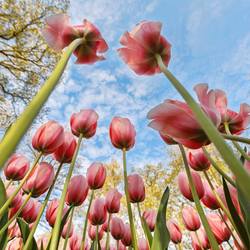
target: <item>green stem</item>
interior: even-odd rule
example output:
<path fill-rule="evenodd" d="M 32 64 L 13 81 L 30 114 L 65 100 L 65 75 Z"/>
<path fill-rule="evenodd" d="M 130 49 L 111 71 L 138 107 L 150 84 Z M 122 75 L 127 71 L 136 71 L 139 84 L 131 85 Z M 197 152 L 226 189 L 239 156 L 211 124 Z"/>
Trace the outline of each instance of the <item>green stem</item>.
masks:
<path fill-rule="evenodd" d="M 72 224 L 73 216 L 74 212 L 74 208 L 73 206 L 71 213 L 68 227 L 67 228 L 66 237 L 64 241 L 63 250 L 66 250 L 67 244 L 69 237 L 70 232 Z"/>
<path fill-rule="evenodd" d="M 186 155 L 184 148 L 181 144 L 178 144 L 180 149 L 184 164 L 188 179 L 191 191 L 197 210 L 207 235 L 212 248 L 214 249 L 212 250 L 219 250 L 218 244 L 211 230 L 208 222 L 202 207 L 192 178 L 191 172 L 189 168 L 187 160 Z"/>
<path fill-rule="evenodd" d="M 201 242 L 199 237 L 197 231 L 195 231 L 195 234 L 198 241 L 199 245 L 201 249 L 201 250 L 205 250 L 204 249 Z"/>
<path fill-rule="evenodd" d="M 5 189 L 7 190 L 10 185 L 12 184 L 13 180 L 11 179 L 12 180 L 8 180 L 10 181 L 6 184 Z"/>
<path fill-rule="evenodd" d="M 141 225 L 145 235 L 145 236 L 147 240 L 147 232 L 145 230 L 144 224 L 142 219 L 142 215 L 140 207 L 140 205 L 141 204 L 137 203 L 138 214 L 139 214 Z"/>
<path fill-rule="evenodd" d="M 62 218 L 64 206 L 65 199 L 67 191 L 68 186 L 72 175 L 76 160 L 80 147 L 83 137 L 83 136 L 81 133 L 78 140 L 77 146 L 72 159 L 64 185 L 60 200 L 60 202 L 57 211 L 57 215 L 54 227 L 52 233 L 50 248 L 50 250 L 55 250 L 57 246 L 57 243 L 59 239 L 60 235 L 59 236 L 60 230 L 61 220 Z"/>
<path fill-rule="evenodd" d="M 30 245 L 33 239 L 33 237 L 39 223 L 43 213 L 49 200 L 50 196 L 61 169 L 63 165 L 63 163 L 59 163 L 61 164 L 59 165 L 55 176 L 53 182 L 48 191 L 40 209 L 37 217 L 35 222 L 34 223 L 27 239 L 24 246 L 23 245 L 23 250 L 29 250 Z"/>
<path fill-rule="evenodd" d="M 96 225 L 96 234 L 94 246 L 94 250 L 98 250 L 98 235 L 99 225 Z"/>
<path fill-rule="evenodd" d="M 234 155 L 232 150 L 227 144 L 217 129 L 201 108 L 194 99 L 178 80 L 174 76 L 165 66 L 160 55 L 156 54 L 156 58 L 159 66 L 161 70 L 184 99 L 189 106 L 193 112 L 198 122 L 208 137 L 215 146 L 231 170 L 239 181 L 240 188 L 249 200 L 250 198 L 250 185 L 248 185 L 250 181 L 250 177 L 247 172 L 243 167 L 239 159 Z"/>
<path fill-rule="evenodd" d="M 250 144 L 250 139 L 243 137 L 233 135 L 221 134 L 224 138 L 232 141 L 236 141 L 241 142 L 246 144 Z"/>
<path fill-rule="evenodd" d="M 83 232 L 81 244 L 81 248 L 79 249 L 83 250 L 85 245 L 86 233 L 87 231 L 88 217 L 90 209 L 94 196 L 94 190 L 91 191 L 91 196 L 89 201 L 89 205 L 88 206 L 86 215 L 85 219 Z"/>
<path fill-rule="evenodd" d="M 109 235 L 110 227 L 111 215 L 109 212 L 108 219 L 107 231 L 106 236 L 106 242 L 105 246 L 106 244 L 105 250 L 109 250 L 109 239 L 110 233 Z"/>
<path fill-rule="evenodd" d="M 127 170 L 126 159 L 126 149 L 124 149 L 122 150 L 123 154 L 123 168 L 124 182 L 124 186 L 126 199 L 128 214 L 130 225 L 131 234 L 132 238 L 132 243 L 134 250 L 138 250 L 136 234 L 133 218 L 133 216 L 130 202 L 128 190 Z"/>
<path fill-rule="evenodd" d="M 29 178 L 31 173 L 39 161 L 42 155 L 42 152 L 40 152 L 36 157 L 34 162 L 32 166 L 25 176 L 22 180 L 17 188 L 8 199 L 1 208 L 0 211 L 0 218 L 3 214 L 8 208 L 12 201 L 23 186 L 28 178 Z"/>
<path fill-rule="evenodd" d="M 69 59 L 74 50 L 81 44 L 85 41 L 82 37 L 74 40 L 63 53 L 61 58 L 57 64 L 54 70 L 50 76 L 23 112 L 18 118 L 11 126 L 6 134 L 2 140 L 0 144 L 0 167 L 1 169 L 8 158 L 13 152 L 27 130 L 31 125 L 33 121 L 37 115 L 56 86 L 59 81 L 61 76 L 63 73 Z"/>

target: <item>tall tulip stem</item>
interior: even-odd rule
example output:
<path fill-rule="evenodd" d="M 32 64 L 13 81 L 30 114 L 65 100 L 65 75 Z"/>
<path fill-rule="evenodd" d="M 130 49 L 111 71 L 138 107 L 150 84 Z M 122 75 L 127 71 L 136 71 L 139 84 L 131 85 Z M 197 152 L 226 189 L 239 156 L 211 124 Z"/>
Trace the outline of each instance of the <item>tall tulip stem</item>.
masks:
<path fill-rule="evenodd" d="M 73 216 L 74 212 L 74 206 L 71 211 L 70 217 L 69 224 L 67 228 L 66 235 L 66 237 L 64 241 L 63 250 L 66 250 L 69 237 L 70 232 L 72 225 Z"/>
<path fill-rule="evenodd" d="M 11 184 L 12 184 L 13 180 L 11 180 L 13 179 L 9 180 L 5 187 L 6 191 L 8 188 Z"/>
<path fill-rule="evenodd" d="M 98 235 L 99 225 L 96 225 L 96 234 L 94 246 L 94 250 L 98 250 Z"/>
<path fill-rule="evenodd" d="M 111 215 L 109 212 L 108 219 L 107 231 L 106 236 L 106 245 L 105 250 L 109 250 L 109 243 L 110 231 L 110 227 Z"/>

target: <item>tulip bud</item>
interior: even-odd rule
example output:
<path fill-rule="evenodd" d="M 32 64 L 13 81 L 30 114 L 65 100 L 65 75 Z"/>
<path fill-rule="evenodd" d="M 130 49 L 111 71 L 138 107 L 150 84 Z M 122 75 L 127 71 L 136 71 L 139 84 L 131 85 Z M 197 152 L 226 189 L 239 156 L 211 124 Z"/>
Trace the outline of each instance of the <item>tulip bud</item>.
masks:
<path fill-rule="evenodd" d="M 155 210 L 151 209 L 150 209 L 148 210 L 147 210 L 143 212 L 143 216 L 151 232 L 155 231 L 154 230 L 156 221 L 157 213 Z"/>
<path fill-rule="evenodd" d="M 121 240 L 123 237 L 125 229 L 123 221 L 119 218 L 117 217 L 113 217 L 111 221 L 110 228 L 111 235 L 112 235 L 115 240 Z"/>
<path fill-rule="evenodd" d="M 201 227 L 200 229 L 196 231 L 196 234 L 195 232 L 191 232 L 190 234 L 192 242 L 192 245 L 193 249 L 200 250 L 204 249 L 208 249 L 210 248 L 210 244 L 207 236 L 205 230 L 204 232 L 204 228 Z M 198 239 L 197 237 L 198 235 Z M 200 244 L 201 242 L 201 246 Z"/>
<path fill-rule="evenodd" d="M 71 206 L 71 205 L 75 206 L 79 206 L 83 203 L 87 196 L 89 188 L 86 180 L 84 176 L 80 175 L 78 175 L 73 177 L 72 177 L 68 186 L 66 197 L 65 202 L 66 200 L 67 205 Z"/>
<path fill-rule="evenodd" d="M 124 234 L 122 239 L 121 240 L 122 243 L 126 246 L 131 246 L 132 242 L 132 238 L 131 233 L 130 226 L 127 222 L 125 225 L 124 223 Z"/>
<path fill-rule="evenodd" d="M 55 152 L 58 147 L 61 146 L 64 140 L 64 130 L 62 126 L 56 122 L 54 121 L 48 121 L 48 122 L 41 126 L 36 132 L 32 139 L 32 144 L 33 148 L 45 154 L 49 154 Z"/>
<path fill-rule="evenodd" d="M 109 130 L 111 142 L 112 142 L 113 146 L 119 149 L 126 149 L 127 151 L 131 149 L 134 145 L 135 143 L 135 139 L 136 133 L 134 127 L 128 118 L 114 117 L 111 122 Z"/>
<path fill-rule="evenodd" d="M 193 201 L 193 197 L 191 191 L 191 187 L 190 189 L 189 182 L 187 176 L 184 172 L 180 172 L 178 176 L 178 183 L 179 189 L 183 196 L 191 201 Z M 202 181 L 200 176 L 197 172 L 193 171 L 191 171 L 191 174 L 195 188 L 200 199 L 203 197 L 204 193 L 204 189 Z"/>
<path fill-rule="evenodd" d="M 172 219 L 167 221 L 167 228 L 169 232 L 171 241 L 175 244 L 177 244 L 181 243 L 182 239 L 182 234 L 180 229 L 176 221 Z"/>
<path fill-rule="evenodd" d="M 95 135 L 97 126 L 98 115 L 94 110 L 90 109 L 82 109 L 80 112 L 72 114 L 71 118 L 70 119 L 70 123 L 71 129 L 73 134 L 78 137 L 82 134 L 84 138 L 90 138 Z"/>
<path fill-rule="evenodd" d="M 118 213 L 120 209 L 120 200 L 122 196 L 120 192 L 116 189 L 112 189 L 107 193 L 106 197 L 105 202 L 106 200 L 106 207 L 108 212 L 111 213 Z"/>
<path fill-rule="evenodd" d="M 41 203 L 34 199 L 30 199 L 27 203 L 22 210 L 21 215 L 21 216 L 28 224 L 33 223 L 36 219 L 38 215 L 41 205 Z"/>
<path fill-rule="evenodd" d="M 77 144 L 75 139 L 73 135 L 69 132 L 65 132 L 64 135 L 64 140 L 62 144 L 58 147 L 54 153 L 54 159 L 61 163 L 70 163 L 72 160 Z"/>
<path fill-rule="evenodd" d="M 103 164 L 98 162 L 93 162 L 87 170 L 87 175 L 86 175 L 89 187 L 93 190 L 97 189 L 102 188 L 105 182 L 106 176 L 106 170 Z"/>
<path fill-rule="evenodd" d="M 138 241 L 138 250 L 149 250 L 150 249 L 149 246 L 148 241 L 146 239 L 142 238 L 141 237 Z"/>
<path fill-rule="evenodd" d="M 145 200 L 145 187 L 143 181 L 143 179 L 137 174 L 133 174 L 128 176 L 128 191 L 131 204 L 132 203 L 137 203 L 141 202 Z"/>
<path fill-rule="evenodd" d="M 210 186 L 206 180 L 203 184 L 204 186 L 204 191 L 205 191 L 204 195 L 201 200 L 204 205 L 209 208 L 213 210 L 218 209 L 220 207 L 218 202 Z"/>
<path fill-rule="evenodd" d="M 96 226 L 92 225 L 89 225 L 88 230 L 88 234 L 91 240 L 94 241 L 96 237 Z M 100 241 L 103 237 L 104 231 L 100 228 L 98 228 L 98 241 Z"/>
<path fill-rule="evenodd" d="M 8 207 L 18 207 L 16 206 L 20 207 L 22 203 L 22 195 L 20 191 L 19 191 L 12 201 L 11 202 L 10 206 Z M 6 191 L 6 193 L 7 199 L 11 196 L 16 189 L 14 186 L 9 186 Z"/>
<path fill-rule="evenodd" d="M 41 195 L 47 191 L 52 184 L 54 179 L 54 171 L 53 166 L 45 162 L 41 162 L 41 163 L 36 165 L 36 166 L 25 183 L 23 187 L 24 192 L 28 193 L 32 192 L 32 197 L 37 197 Z"/>
<path fill-rule="evenodd" d="M 4 168 L 4 173 L 6 177 L 7 180 L 12 180 L 17 181 L 23 179 L 26 174 L 28 171 L 30 164 L 27 158 L 24 156 L 16 154 L 13 154 L 9 159 L 6 164 Z"/>
<path fill-rule="evenodd" d="M 191 150 L 189 151 L 187 159 L 188 159 L 188 163 L 192 169 L 196 170 L 197 171 L 202 171 L 207 170 L 210 166 L 210 162 L 206 156 L 205 155 L 202 149 L 201 148 L 196 150 Z"/>
<path fill-rule="evenodd" d="M 105 200 L 101 198 L 96 198 L 93 202 L 90 208 L 89 213 L 88 219 L 92 225 L 101 225 L 104 223 L 105 223 L 107 216 L 107 211 L 105 203 Z"/>
<path fill-rule="evenodd" d="M 199 217 L 195 209 L 190 206 L 187 206 L 182 209 L 182 216 L 185 227 L 190 231 L 195 231 L 199 229 L 201 225 Z"/>
<path fill-rule="evenodd" d="M 68 230 L 70 222 L 68 221 L 64 226 L 62 232 L 62 236 L 65 240 L 67 236 L 68 233 L 68 238 L 70 238 L 73 234 L 73 226 L 71 223 L 70 230 L 69 228 Z M 69 232 L 67 231 L 69 230 Z"/>

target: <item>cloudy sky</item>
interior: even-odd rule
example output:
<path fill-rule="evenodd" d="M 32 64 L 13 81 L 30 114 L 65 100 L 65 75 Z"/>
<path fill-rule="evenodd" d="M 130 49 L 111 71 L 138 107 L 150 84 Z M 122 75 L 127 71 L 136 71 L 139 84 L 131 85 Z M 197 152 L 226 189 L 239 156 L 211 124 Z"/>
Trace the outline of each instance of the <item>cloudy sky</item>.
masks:
<path fill-rule="evenodd" d="M 250 0 L 212 0 L 208 1 L 192 0 L 184 0 L 180 1 L 170 0 L 72 0 L 69 14 L 74 24 L 79 24 L 85 17 L 98 26 L 109 45 L 109 50 L 106 56 L 106 60 L 90 66 L 82 65 L 75 65 L 73 56 L 68 66 L 64 83 L 59 86 L 50 98 L 48 104 L 51 110 L 47 118 L 57 120 L 67 127 L 72 113 L 84 108 L 93 108 L 99 113 L 99 124 L 96 136 L 90 140 L 86 141 L 82 152 L 86 165 L 95 160 L 106 162 L 113 158 L 119 158 L 119 153 L 111 145 L 108 134 L 108 126 L 113 116 L 129 117 L 137 129 L 136 147 L 129 153 L 129 165 L 135 167 L 148 163 L 156 163 L 161 162 L 167 167 L 167 155 L 166 148 L 156 132 L 147 127 L 148 122 L 146 118 L 147 111 L 167 98 L 181 99 L 164 76 L 160 75 L 145 77 L 135 75 L 119 58 L 116 51 L 120 47 L 119 39 L 123 32 L 132 28 L 136 24 L 142 20 L 156 20 L 163 23 L 162 33 L 172 45 L 172 56 L 169 68 L 184 85 L 191 91 L 195 83 L 208 82 L 211 88 L 223 88 L 229 96 L 229 106 L 237 111 L 241 102 L 249 102 L 250 86 L 250 33 L 249 29 L 250 19 Z"/>

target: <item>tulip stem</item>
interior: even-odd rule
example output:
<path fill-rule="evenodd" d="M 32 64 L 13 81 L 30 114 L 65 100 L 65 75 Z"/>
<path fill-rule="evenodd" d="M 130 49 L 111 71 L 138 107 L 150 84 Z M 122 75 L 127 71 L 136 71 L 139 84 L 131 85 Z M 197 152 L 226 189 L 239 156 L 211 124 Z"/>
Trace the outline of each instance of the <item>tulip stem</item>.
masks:
<path fill-rule="evenodd" d="M 204 249 L 201 242 L 197 232 L 197 231 L 196 229 L 195 234 L 197 239 L 200 247 L 202 249 L 200 250 L 204 250 Z"/>
<path fill-rule="evenodd" d="M 71 228 L 72 224 L 73 216 L 74 212 L 74 208 L 76 207 L 73 207 L 70 215 L 69 225 L 68 225 L 66 233 L 66 237 L 64 241 L 63 250 L 67 250 L 66 249 L 68 241 Z"/>
<path fill-rule="evenodd" d="M 63 161 L 62 163 L 60 163 L 58 167 L 53 181 L 52 184 L 49 189 L 44 200 L 40 209 L 37 217 L 36 220 L 32 226 L 32 228 L 27 239 L 23 248 L 23 250 L 28 250 L 31 243 L 33 239 L 34 234 L 40 221 L 42 215 L 48 202 L 52 191 L 61 169 L 63 165 Z"/>
<path fill-rule="evenodd" d="M 232 135 L 225 134 L 221 134 L 224 138 L 229 140 L 234 141 L 241 142 L 246 144 L 250 144 L 250 139 L 243 137 Z"/>
<path fill-rule="evenodd" d="M 215 250 L 219 250 L 218 244 L 212 232 L 206 217 L 202 207 L 192 178 L 191 171 L 190 171 L 184 148 L 181 144 L 178 144 L 180 149 L 181 154 L 183 159 L 184 165 L 187 175 L 191 191 L 192 195 L 194 201 L 199 215 L 203 225 L 208 237 L 210 243 L 212 248 Z"/>
<path fill-rule="evenodd" d="M 141 225 L 145 235 L 146 239 L 148 239 L 147 236 L 147 232 L 146 232 L 142 218 L 142 215 L 139 202 L 137 202 L 137 206 L 138 212 L 140 219 Z"/>
<path fill-rule="evenodd" d="M 109 250 L 109 237 L 110 233 L 109 235 L 110 229 L 110 223 L 111 219 L 111 215 L 109 212 L 108 219 L 107 231 L 106 236 L 106 243 L 105 250 Z"/>
<path fill-rule="evenodd" d="M 94 250 L 98 250 L 98 235 L 99 225 L 96 225 L 96 234 L 94 246 Z"/>
<path fill-rule="evenodd" d="M 124 182 L 124 186 L 126 199 L 128 214 L 130 225 L 131 234 L 132 238 L 132 243 L 134 250 L 138 250 L 136 235 L 135 227 L 134 224 L 132 211 L 129 197 L 128 188 L 127 171 L 126 154 L 126 150 L 125 148 L 122 150 L 123 154 L 123 168 Z"/>
<path fill-rule="evenodd" d="M 12 184 L 13 180 L 14 179 L 10 179 L 8 183 L 6 184 L 5 189 L 7 190 L 10 185 Z"/>
<path fill-rule="evenodd" d="M 117 250 L 119 250 L 119 240 L 116 241 Z"/>
<path fill-rule="evenodd" d="M 54 227 L 52 233 L 50 248 L 50 250 L 54 250 L 57 249 L 57 244 L 60 237 L 59 232 L 60 234 L 60 229 L 61 221 L 63 216 L 63 212 L 64 204 L 68 186 L 73 172 L 76 160 L 81 144 L 83 137 L 83 136 L 81 133 L 80 136 L 79 135 L 77 146 L 74 153 L 71 163 L 69 167 L 68 173 L 66 178 L 61 196 L 59 205 L 57 211 L 57 215 Z"/>
<path fill-rule="evenodd" d="M 250 177 L 247 173 L 247 171 L 243 168 L 242 164 L 238 158 L 234 155 L 232 150 L 227 144 L 217 129 L 201 108 L 194 99 L 185 88 L 165 66 L 160 55 L 156 53 L 157 64 L 158 62 L 159 67 L 175 88 L 181 95 L 189 106 L 193 112 L 198 122 L 208 137 L 215 146 L 220 153 L 222 157 L 228 165 L 231 170 L 239 181 L 239 187 L 249 200 L 250 198 L 250 185 L 248 185 L 250 181 Z"/>
<path fill-rule="evenodd" d="M 57 64 L 54 70 L 50 76 L 46 81 L 39 91 L 38 91 L 36 95 L 15 122 L 11 126 L 6 134 L 2 140 L 0 144 L 0 168 L 2 168 L 5 162 L 15 149 L 25 133 L 30 126 L 37 115 L 58 83 L 70 57 L 73 52 L 84 40 L 83 38 L 79 38 L 74 40 L 67 48 L 63 53 L 61 58 Z"/>
<path fill-rule="evenodd" d="M 30 198 L 32 194 L 31 192 L 30 192 L 25 199 L 21 206 L 13 216 L 9 221 L 8 219 L 8 222 L 1 228 L 0 233 L 0 237 L 6 230 L 7 228 L 8 230 L 8 227 L 19 215 L 22 211 L 23 209 L 26 205 Z"/>
<path fill-rule="evenodd" d="M 88 219 L 88 217 L 90 209 L 94 196 L 94 188 L 91 192 L 91 194 L 88 207 L 87 210 L 86 216 L 85 219 L 83 232 L 81 244 L 81 248 L 79 249 L 83 250 L 85 245 L 85 241 L 87 229 Z"/>
<path fill-rule="evenodd" d="M 1 208 L 0 211 L 0 219 L 3 214 L 8 208 L 12 201 L 20 190 L 25 183 L 26 181 L 30 176 L 30 175 L 35 167 L 39 161 L 42 155 L 42 152 L 39 152 L 39 153 L 36 157 L 34 162 L 32 166 L 27 173 L 20 183 L 16 190 L 14 191 L 4 204 Z"/>
<path fill-rule="evenodd" d="M 178 250 L 182 250 L 182 246 L 181 243 L 180 243 L 176 245 Z"/>
<path fill-rule="evenodd" d="M 211 163 L 212 165 L 220 175 L 224 177 L 224 179 L 226 179 L 232 186 L 236 187 L 236 185 L 232 179 L 224 172 L 212 158 L 209 153 L 204 146 L 203 148 L 202 146 L 202 149 L 204 153 Z"/>

